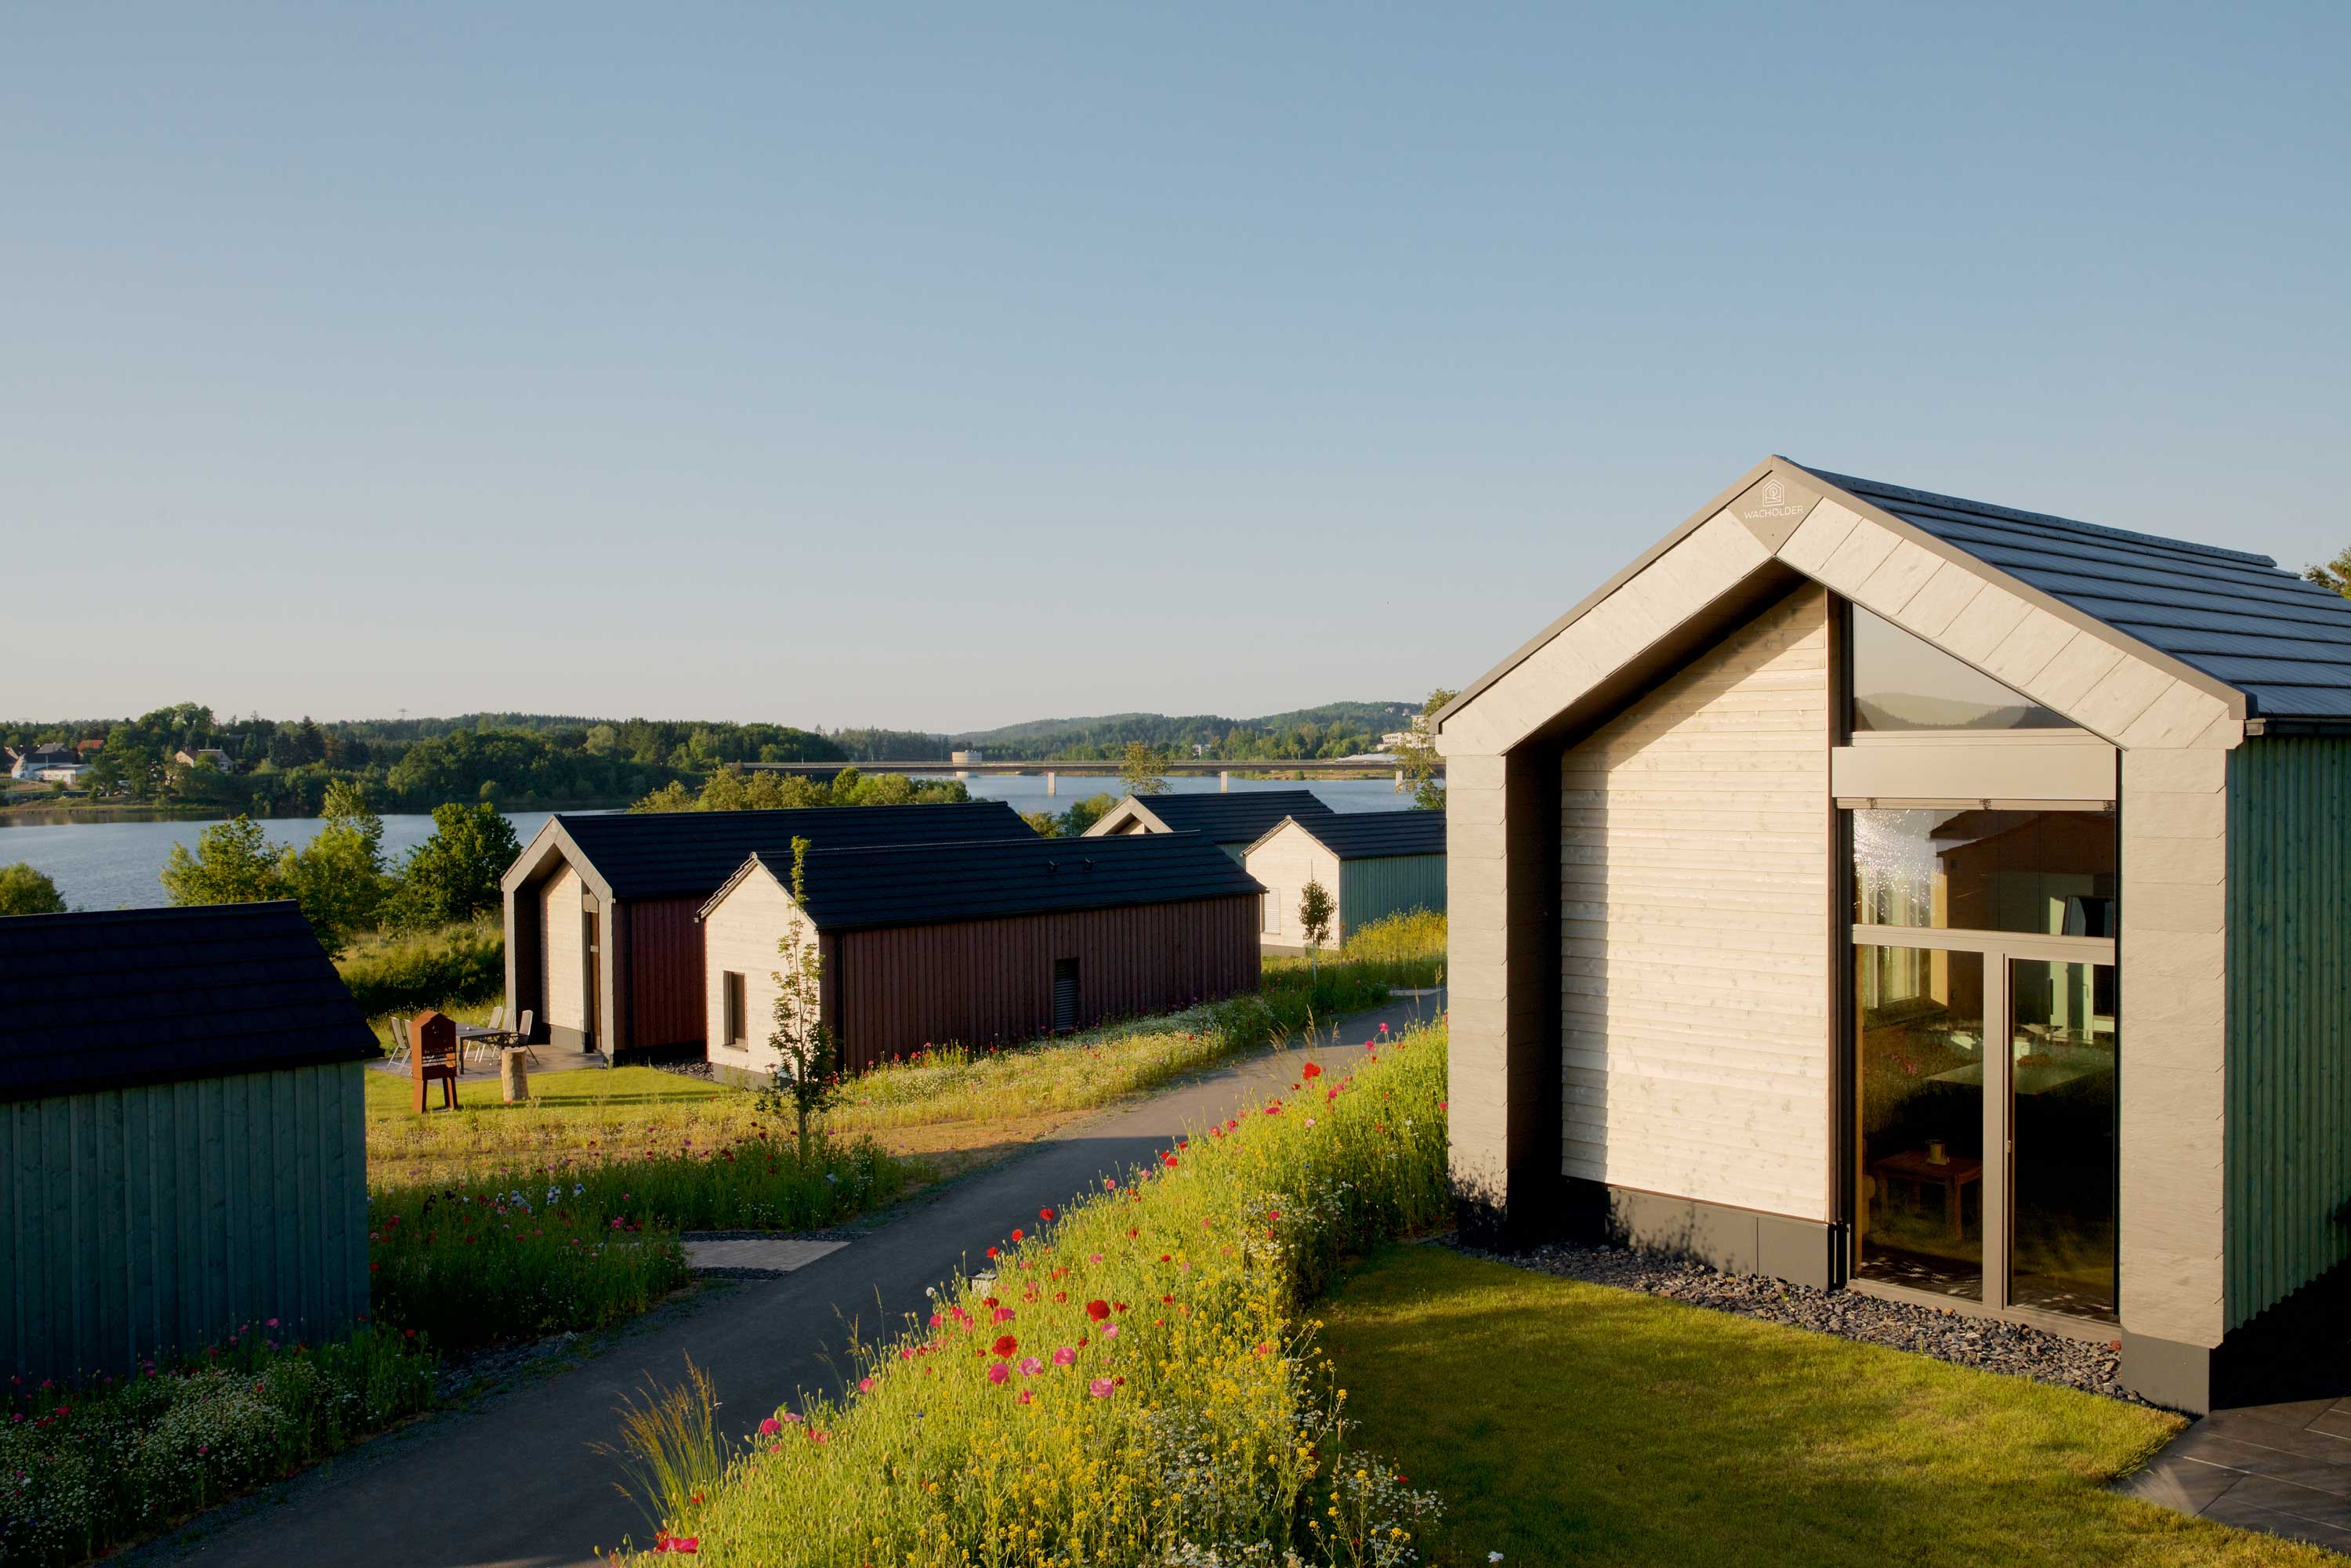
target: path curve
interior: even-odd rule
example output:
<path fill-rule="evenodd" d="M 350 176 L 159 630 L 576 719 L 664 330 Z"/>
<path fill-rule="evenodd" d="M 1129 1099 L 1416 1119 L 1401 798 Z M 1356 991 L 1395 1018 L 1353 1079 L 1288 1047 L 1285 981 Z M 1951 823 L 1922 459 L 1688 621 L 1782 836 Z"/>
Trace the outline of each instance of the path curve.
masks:
<path fill-rule="evenodd" d="M 649 1541 L 653 1527 L 615 1488 L 617 1464 L 591 1446 L 616 1437 L 615 1408 L 652 1375 L 674 1384 L 688 1354 L 714 1378 L 725 1423 L 739 1438 L 802 1390 L 834 1390 L 851 1322 L 868 1340 L 893 1334 L 930 1287 L 1048 1206 L 1059 1207 L 1156 1153 L 1189 1127 L 1207 1124 L 1289 1089 L 1309 1044 L 1233 1061 L 1199 1078 L 1076 1123 L 1001 1162 L 945 1184 L 879 1216 L 850 1245 L 784 1277 L 739 1284 L 654 1313 L 586 1362 L 385 1436 L 126 1555 L 128 1565 L 185 1562 L 207 1568 L 281 1568 L 287 1563 L 381 1568 L 589 1568 L 626 1535 Z M 1441 992 L 1341 1019 L 1319 1047 L 1354 1046 L 1384 1021 L 1394 1030 L 1442 1011 Z"/>

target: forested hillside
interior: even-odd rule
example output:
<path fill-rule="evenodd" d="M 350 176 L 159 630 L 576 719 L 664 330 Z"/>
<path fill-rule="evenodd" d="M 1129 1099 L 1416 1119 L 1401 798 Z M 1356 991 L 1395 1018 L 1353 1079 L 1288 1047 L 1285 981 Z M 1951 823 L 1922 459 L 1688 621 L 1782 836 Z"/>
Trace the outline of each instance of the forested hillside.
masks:
<path fill-rule="evenodd" d="M 131 718 L 0 722 L 0 739 L 15 749 L 52 743 L 79 748 L 91 769 L 71 790 L 15 790 L 12 800 L 35 804 L 60 795 L 91 804 L 176 805 L 279 816 L 316 815 L 332 781 L 357 783 L 375 810 L 426 810 L 442 803 L 487 801 L 509 808 L 625 804 L 675 784 L 694 789 L 731 764 L 794 761 L 862 765 L 944 759 L 951 749 L 977 745 L 1002 755 L 1067 760 L 1117 759 L 1136 741 L 1162 754 L 1267 760 L 1334 758 L 1378 749 L 1380 735 L 1406 727 L 1415 708 L 1403 703 L 1343 703 L 1250 719 L 1134 714 L 1040 721 L 960 735 L 869 728 L 829 731 L 768 724 L 486 713 L 456 716 L 327 722 L 220 716 L 204 705 L 182 704 Z"/>

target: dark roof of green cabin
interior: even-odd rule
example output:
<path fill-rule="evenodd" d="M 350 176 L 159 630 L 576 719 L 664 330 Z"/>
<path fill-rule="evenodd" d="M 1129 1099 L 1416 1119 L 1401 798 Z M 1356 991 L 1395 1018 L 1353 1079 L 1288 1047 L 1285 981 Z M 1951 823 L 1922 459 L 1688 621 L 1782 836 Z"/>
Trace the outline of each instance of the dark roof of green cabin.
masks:
<path fill-rule="evenodd" d="M 0 917 L 0 1101 L 16 1101 L 373 1059 L 381 1051 L 350 992 L 294 903 L 274 903 Z"/>

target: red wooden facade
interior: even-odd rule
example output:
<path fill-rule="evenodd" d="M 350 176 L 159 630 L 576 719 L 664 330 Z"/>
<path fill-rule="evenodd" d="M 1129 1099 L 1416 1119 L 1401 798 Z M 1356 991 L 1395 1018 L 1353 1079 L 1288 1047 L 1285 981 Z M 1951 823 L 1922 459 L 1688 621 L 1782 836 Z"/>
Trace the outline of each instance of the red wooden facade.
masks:
<path fill-rule="evenodd" d="M 1078 1028 L 1165 1011 L 1255 988 L 1260 980 L 1259 899 L 1252 895 L 846 933 L 825 939 L 827 1004 L 846 1069 L 859 1071 L 931 1044 L 980 1045 L 1033 1040 L 1053 1029 L 1055 962 L 1074 958 L 1078 967 Z"/>
<path fill-rule="evenodd" d="M 616 1043 L 622 1052 L 658 1051 L 671 1047 L 703 1044 L 705 1033 L 705 952 L 702 930 L 695 921 L 700 897 L 628 901 L 618 905 L 625 921 L 624 948 L 628 985 L 621 1032 L 616 1030 Z"/>

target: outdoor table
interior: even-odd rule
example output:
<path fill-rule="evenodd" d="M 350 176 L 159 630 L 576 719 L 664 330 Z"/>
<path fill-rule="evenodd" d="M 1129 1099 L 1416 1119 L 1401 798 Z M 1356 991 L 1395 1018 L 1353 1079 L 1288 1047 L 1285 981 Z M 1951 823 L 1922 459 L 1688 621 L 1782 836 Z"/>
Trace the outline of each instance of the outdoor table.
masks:
<path fill-rule="evenodd" d="M 1881 1192 L 1890 1203 L 1890 1185 L 1899 1180 L 1917 1191 L 1931 1186 L 1941 1187 L 1952 1239 L 1957 1240 L 1963 1236 L 1959 1197 L 1965 1186 L 1981 1180 L 1982 1166 L 1980 1159 L 1956 1155 L 1940 1163 L 1930 1160 L 1924 1150 L 1903 1152 L 1874 1162 L 1868 1168 L 1879 1180 Z"/>

